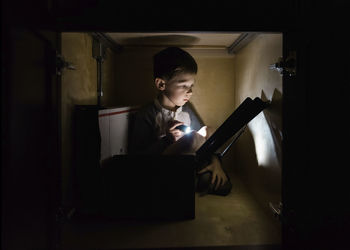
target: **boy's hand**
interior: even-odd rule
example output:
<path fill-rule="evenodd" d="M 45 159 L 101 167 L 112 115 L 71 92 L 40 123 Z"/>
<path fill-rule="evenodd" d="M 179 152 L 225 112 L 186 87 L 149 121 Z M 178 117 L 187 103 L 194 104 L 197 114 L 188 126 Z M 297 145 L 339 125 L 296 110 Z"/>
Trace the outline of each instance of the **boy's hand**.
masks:
<path fill-rule="evenodd" d="M 207 171 L 211 171 L 212 173 L 212 177 L 211 184 L 214 184 L 216 179 L 217 179 L 217 183 L 215 187 L 215 191 L 216 190 L 221 186 L 225 184 L 228 180 L 226 175 L 222 168 L 221 167 L 220 161 L 216 158 L 218 157 L 213 157 L 213 162 L 205 168 L 198 172 L 199 174 L 203 173 Z"/>
<path fill-rule="evenodd" d="M 163 151 L 163 154 L 170 154 L 172 155 L 177 154 L 195 154 L 195 153 L 200 147 L 202 145 L 205 143 L 205 138 L 201 135 L 195 131 L 193 129 L 193 131 L 187 134 L 183 134 L 183 136 L 174 143 L 173 143 L 169 146 Z"/>
<path fill-rule="evenodd" d="M 184 134 L 181 130 L 177 129 L 176 128 L 176 127 L 184 124 L 185 123 L 175 120 L 171 120 L 173 121 L 169 121 L 168 126 L 167 132 L 166 136 L 172 141 L 174 142 L 180 139 Z"/>

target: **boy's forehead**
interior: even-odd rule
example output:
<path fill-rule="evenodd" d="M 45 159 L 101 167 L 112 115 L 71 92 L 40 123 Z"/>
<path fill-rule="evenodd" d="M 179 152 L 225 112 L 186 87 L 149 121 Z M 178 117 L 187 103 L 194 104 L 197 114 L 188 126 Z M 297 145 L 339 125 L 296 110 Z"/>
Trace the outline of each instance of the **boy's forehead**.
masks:
<path fill-rule="evenodd" d="M 196 74 L 190 73 L 178 73 L 180 74 L 176 74 L 170 81 L 182 82 L 195 81 Z"/>

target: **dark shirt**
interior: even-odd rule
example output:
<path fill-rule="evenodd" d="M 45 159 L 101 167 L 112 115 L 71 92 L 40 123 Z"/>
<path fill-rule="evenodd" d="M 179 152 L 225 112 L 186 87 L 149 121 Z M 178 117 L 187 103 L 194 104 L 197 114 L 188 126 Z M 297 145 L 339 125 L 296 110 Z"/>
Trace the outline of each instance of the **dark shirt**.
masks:
<path fill-rule="evenodd" d="M 183 122 L 194 130 L 198 131 L 204 124 L 194 110 L 192 104 L 188 103 L 181 107 L 175 112 L 168 111 L 161 106 L 156 98 L 153 102 L 146 105 L 133 114 L 131 118 L 131 122 L 128 146 L 128 150 L 129 154 L 160 154 L 172 143 L 165 135 L 164 124 L 172 115 L 174 119 Z"/>

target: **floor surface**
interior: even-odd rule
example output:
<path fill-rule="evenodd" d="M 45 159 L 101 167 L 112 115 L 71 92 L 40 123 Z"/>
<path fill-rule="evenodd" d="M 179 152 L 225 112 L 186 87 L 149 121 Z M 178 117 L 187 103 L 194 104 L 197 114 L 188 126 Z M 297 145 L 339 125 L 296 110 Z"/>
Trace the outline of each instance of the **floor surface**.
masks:
<path fill-rule="evenodd" d="M 196 218 L 192 220 L 172 222 L 104 222 L 96 220 L 80 224 L 74 223 L 68 223 L 64 224 L 62 234 L 62 249 L 107 249 L 130 248 L 153 248 L 176 247 L 224 246 L 271 245 L 279 245 L 281 242 L 281 229 L 278 221 L 275 220 L 272 215 L 266 214 L 248 191 L 240 180 L 232 174 L 231 179 L 233 186 L 231 193 L 226 197 L 211 195 L 200 196 L 196 193 Z"/>

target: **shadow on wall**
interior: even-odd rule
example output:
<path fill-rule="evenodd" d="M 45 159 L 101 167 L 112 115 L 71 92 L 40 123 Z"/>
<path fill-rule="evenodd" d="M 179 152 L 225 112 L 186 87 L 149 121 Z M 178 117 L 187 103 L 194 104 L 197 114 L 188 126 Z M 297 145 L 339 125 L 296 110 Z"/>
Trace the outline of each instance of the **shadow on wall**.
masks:
<path fill-rule="evenodd" d="M 269 126 L 273 141 L 274 142 L 275 150 L 278 161 L 279 166 L 282 166 L 282 94 L 279 90 L 275 89 L 273 93 L 272 99 L 269 108 L 263 111 L 267 122 Z M 263 90 L 261 94 L 261 98 L 263 101 L 267 101 L 266 95 L 265 94 Z"/>
<path fill-rule="evenodd" d="M 157 36 L 137 37 L 123 39 L 123 42 L 127 44 L 134 45 L 151 46 L 155 44 L 159 44 L 163 46 L 179 46 L 187 44 L 193 44 L 200 40 L 199 39 L 199 38 L 193 36 L 185 35 L 161 35 Z"/>
<path fill-rule="evenodd" d="M 239 139 L 239 146 L 236 145 L 236 153 L 235 157 L 236 161 L 235 171 L 242 177 L 261 204 L 269 211 L 267 200 L 278 204 L 281 200 L 281 179 L 282 139 L 282 95 L 276 88 L 271 101 L 271 105 L 257 116 L 248 124 L 248 128 Z M 266 101 L 267 99 L 263 90 L 261 94 L 261 99 Z"/>
<path fill-rule="evenodd" d="M 253 119 L 248 125 L 249 129 L 253 135 L 256 154 L 259 166 L 264 167 L 275 166 L 273 167 L 281 166 L 281 162 L 282 156 L 281 154 L 282 132 L 281 110 L 282 106 L 282 94 L 275 88 L 270 105 L 270 106 Z M 261 100 L 267 101 L 264 91 L 261 91 Z"/>

